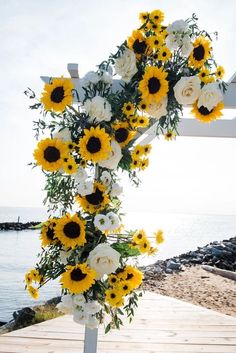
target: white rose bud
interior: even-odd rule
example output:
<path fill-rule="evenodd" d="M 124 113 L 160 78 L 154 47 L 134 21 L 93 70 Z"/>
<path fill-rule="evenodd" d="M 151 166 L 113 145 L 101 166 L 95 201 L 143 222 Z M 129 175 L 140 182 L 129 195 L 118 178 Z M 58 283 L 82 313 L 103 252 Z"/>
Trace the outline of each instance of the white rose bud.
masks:
<path fill-rule="evenodd" d="M 134 53 L 134 52 L 127 48 L 120 57 L 121 58 L 116 59 L 115 66 L 115 70 L 117 74 L 121 76 L 122 80 L 126 82 L 127 83 L 129 83 L 131 79 L 136 73 L 138 70 L 137 71 L 136 61 L 136 57 Z"/>
<path fill-rule="evenodd" d="M 101 174 L 101 179 L 102 183 L 106 186 L 109 186 L 111 182 L 112 179 L 110 173 L 106 171 L 103 171 L 102 176 Z"/>
<path fill-rule="evenodd" d="M 198 101 L 198 108 L 200 108 L 202 106 L 206 107 L 209 110 L 207 111 L 211 111 L 217 104 L 223 100 L 223 96 L 221 92 L 217 83 L 209 83 L 202 88 Z"/>
<path fill-rule="evenodd" d="M 86 87 L 87 86 L 91 83 L 93 84 L 97 84 L 98 83 L 100 79 L 99 75 L 95 72 L 93 71 L 89 71 L 82 79 L 82 86 Z"/>
<path fill-rule="evenodd" d="M 168 100 L 167 97 L 164 97 L 162 100 L 157 103 L 153 103 L 148 105 L 147 109 L 147 113 L 152 117 L 158 119 L 159 119 L 167 114 L 167 104 Z"/>
<path fill-rule="evenodd" d="M 109 219 L 106 215 L 101 214 L 97 214 L 94 219 L 94 223 L 95 227 L 99 229 L 99 230 L 103 232 L 108 230 L 110 228 L 111 224 L 110 220 Z"/>
<path fill-rule="evenodd" d="M 100 96 L 97 95 L 91 99 L 87 99 L 84 104 L 84 107 L 86 111 L 89 115 L 90 117 L 89 121 L 94 121 L 97 123 L 99 123 L 103 121 L 110 121 L 112 116 L 111 107 L 110 103 L 104 98 Z"/>
<path fill-rule="evenodd" d="M 77 323 L 83 325 L 85 325 L 86 324 L 88 320 L 88 316 L 83 310 L 75 309 L 75 310 L 73 314 L 73 320 Z"/>
<path fill-rule="evenodd" d="M 110 193 L 111 197 L 117 197 L 123 193 L 123 187 L 118 184 L 119 183 L 116 183 L 112 184 L 111 192 Z"/>
<path fill-rule="evenodd" d="M 105 274 L 109 274 L 116 271 L 116 270 L 119 266 L 120 253 L 115 250 L 109 245 L 105 243 L 96 246 L 90 253 L 87 260 L 88 265 L 97 272 L 99 278 L 100 277 L 101 277 Z"/>
<path fill-rule="evenodd" d="M 111 142 L 111 146 L 112 150 L 109 155 L 109 156 L 106 160 L 99 162 L 99 165 L 102 167 L 110 169 L 116 169 L 120 160 L 122 157 L 121 147 L 117 141 L 112 140 Z"/>
<path fill-rule="evenodd" d="M 84 196 L 92 194 L 94 189 L 94 185 L 92 181 L 83 181 L 77 185 L 77 192 L 82 196 Z"/>
<path fill-rule="evenodd" d="M 174 87 L 174 94 L 176 99 L 180 104 L 185 105 L 193 104 L 198 98 L 200 94 L 201 88 L 201 82 L 198 76 L 193 76 L 191 77 L 182 77 L 177 83 Z"/>

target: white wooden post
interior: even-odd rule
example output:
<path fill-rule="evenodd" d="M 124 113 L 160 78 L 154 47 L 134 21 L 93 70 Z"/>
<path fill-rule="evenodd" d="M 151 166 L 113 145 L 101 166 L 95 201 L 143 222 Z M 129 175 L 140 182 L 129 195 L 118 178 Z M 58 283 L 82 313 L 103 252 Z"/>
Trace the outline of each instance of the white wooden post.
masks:
<path fill-rule="evenodd" d="M 95 353 L 97 352 L 97 348 L 98 332 L 98 328 L 93 329 L 89 329 L 86 325 L 85 330 L 84 347 L 84 353 Z"/>

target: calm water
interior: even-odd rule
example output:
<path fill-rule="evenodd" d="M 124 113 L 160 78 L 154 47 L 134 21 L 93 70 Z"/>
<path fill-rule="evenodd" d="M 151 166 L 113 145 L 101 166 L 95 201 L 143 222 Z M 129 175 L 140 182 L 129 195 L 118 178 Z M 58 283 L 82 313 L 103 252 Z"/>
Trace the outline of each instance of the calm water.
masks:
<path fill-rule="evenodd" d="M 196 249 L 199 246 L 203 246 L 212 241 L 226 239 L 235 236 L 236 232 L 236 216 L 216 215 L 192 215 L 174 214 L 134 213 L 130 212 L 126 217 L 125 221 L 126 229 L 139 229 L 144 228 L 150 237 L 159 228 L 163 228 L 165 235 L 165 243 L 161 246 L 159 251 L 155 258 L 141 259 L 143 265 L 153 262 L 157 259 L 164 259 L 187 251 Z M 38 231 L 27 230 L 18 232 L 14 231 L 0 232 L 0 239 L 1 243 L 0 252 L 0 321 L 6 321 L 11 319 L 13 311 L 37 302 L 33 301 L 24 290 L 24 285 L 23 281 L 25 272 L 34 265 L 37 260 L 37 255 L 40 250 L 40 242 L 38 236 Z M 0 222 L 9 221 L 17 221 L 17 217 L 20 216 L 20 220 L 24 222 L 35 220 L 38 221 L 45 219 L 46 214 L 42 209 L 14 208 L 0 208 Z M 58 283 L 47 285 L 41 289 L 40 296 L 40 302 L 60 294 L 60 289 Z"/>

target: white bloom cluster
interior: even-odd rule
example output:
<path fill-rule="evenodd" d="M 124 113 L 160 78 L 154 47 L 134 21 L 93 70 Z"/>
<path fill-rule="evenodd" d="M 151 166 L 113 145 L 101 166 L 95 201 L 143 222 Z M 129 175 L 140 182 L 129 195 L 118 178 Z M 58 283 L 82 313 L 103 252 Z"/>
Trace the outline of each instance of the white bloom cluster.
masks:
<path fill-rule="evenodd" d="M 101 71 L 100 73 L 92 71 L 90 71 L 81 79 L 82 83 L 82 86 L 85 87 L 89 86 L 91 84 L 96 84 L 100 81 L 101 81 L 107 84 L 112 84 L 112 72 L 106 71 Z"/>
<path fill-rule="evenodd" d="M 112 116 L 111 107 L 110 103 L 104 98 L 98 95 L 97 95 L 91 99 L 87 99 L 84 104 L 84 107 L 89 116 L 89 121 L 99 123 L 103 121 L 110 121 Z"/>
<path fill-rule="evenodd" d="M 91 194 L 93 191 L 93 181 L 92 181 L 88 179 L 88 175 L 86 171 L 83 167 L 78 167 L 78 169 L 76 173 L 72 175 L 74 177 L 76 184 L 77 188 L 77 192 L 82 196 L 85 196 Z"/>
<path fill-rule="evenodd" d="M 116 58 L 115 66 L 115 70 L 117 74 L 121 76 L 122 80 L 127 83 L 129 83 L 132 78 L 136 73 L 138 70 L 136 64 L 136 57 L 133 51 L 127 48 L 126 48 L 122 54 L 117 60 Z"/>
<path fill-rule="evenodd" d="M 189 28 L 188 23 L 187 23 L 183 20 L 178 20 L 176 21 L 175 21 L 167 27 L 168 36 L 166 38 L 166 44 L 169 49 L 172 50 L 179 48 L 181 49 L 181 54 L 184 56 L 189 56 L 191 52 L 193 49 L 193 47 L 189 33 Z"/>
<path fill-rule="evenodd" d="M 120 226 L 120 222 L 119 218 L 115 213 L 111 211 L 105 215 L 103 214 L 97 214 L 94 219 L 94 224 L 99 230 L 103 232 L 108 231 L 112 231 L 116 229 Z"/>

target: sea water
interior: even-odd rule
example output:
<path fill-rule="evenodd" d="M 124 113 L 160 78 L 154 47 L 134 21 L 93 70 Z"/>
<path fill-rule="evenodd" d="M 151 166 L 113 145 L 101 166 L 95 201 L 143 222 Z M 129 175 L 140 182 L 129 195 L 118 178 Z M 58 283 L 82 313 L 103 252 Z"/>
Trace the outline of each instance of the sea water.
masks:
<path fill-rule="evenodd" d="M 129 212 L 124 219 L 125 229 L 145 229 L 149 237 L 153 237 L 153 233 L 159 229 L 164 230 L 165 242 L 159 248 L 158 253 L 153 257 L 141 257 L 140 262 L 143 265 L 154 262 L 158 259 L 165 259 L 195 249 L 199 246 L 203 246 L 212 241 L 227 239 L 235 236 L 236 230 L 236 216 L 224 215 L 201 215 L 179 214 L 145 213 Z M 57 281 L 44 286 L 40 291 L 40 297 L 39 301 L 32 300 L 24 289 L 24 273 L 34 266 L 38 259 L 37 255 L 41 250 L 38 230 L 25 230 L 23 231 L 0 231 L 0 239 L 1 243 L 0 250 L 0 321 L 7 321 L 11 319 L 14 311 L 26 306 L 31 306 L 51 298 L 60 294 L 60 287 Z M 46 219 L 46 212 L 40 208 L 36 209 L 28 208 L 0 208 L 0 222 L 5 222 L 7 221 L 16 222 L 19 215 L 22 222 L 33 221 L 41 221 Z M 151 239 L 154 244 L 154 237 Z"/>

